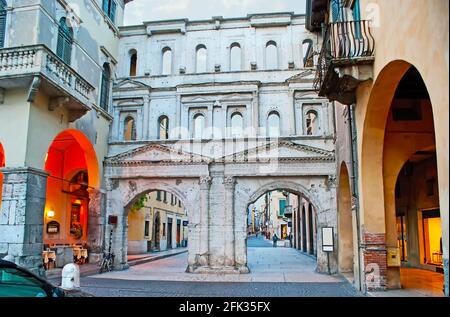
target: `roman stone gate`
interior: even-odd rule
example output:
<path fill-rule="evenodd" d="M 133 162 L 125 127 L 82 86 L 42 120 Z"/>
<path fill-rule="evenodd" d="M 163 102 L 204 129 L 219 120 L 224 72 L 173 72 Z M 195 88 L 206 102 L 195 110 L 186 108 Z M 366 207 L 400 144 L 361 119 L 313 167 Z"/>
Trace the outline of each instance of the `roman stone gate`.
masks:
<path fill-rule="evenodd" d="M 286 190 L 305 198 L 314 206 L 316 226 L 316 242 L 317 272 L 327 272 L 329 266 L 332 273 L 337 272 L 337 252 L 330 255 L 328 264 L 327 256 L 321 249 L 321 228 L 325 226 L 335 228 L 336 235 L 335 169 L 334 152 L 302 144 L 287 138 L 272 139 L 264 138 L 260 139 L 195 141 L 180 141 L 172 143 L 151 142 L 108 158 L 105 162 L 105 171 L 107 194 L 107 216 L 112 215 L 118 216 L 118 223 L 112 230 L 112 247 L 116 256 L 116 268 L 122 269 L 127 267 L 128 209 L 140 195 L 156 190 L 164 190 L 177 196 L 183 202 L 188 214 L 188 224 L 189 234 L 187 272 L 204 273 L 212 272 L 229 273 L 248 273 L 246 244 L 247 232 L 247 207 L 268 191 L 277 190 Z M 110 228 L 106 227 L 105 242 L 109 241 Z"/>

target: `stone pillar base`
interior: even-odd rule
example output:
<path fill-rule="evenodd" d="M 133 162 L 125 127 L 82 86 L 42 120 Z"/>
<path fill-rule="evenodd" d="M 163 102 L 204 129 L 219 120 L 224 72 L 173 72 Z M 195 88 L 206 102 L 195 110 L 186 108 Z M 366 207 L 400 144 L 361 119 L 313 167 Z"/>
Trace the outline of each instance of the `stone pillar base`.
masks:
<path fill-rule="evenodd" d="M 198 266 L 188 265 L 187 269 L 186 270 L 187 273 L 206 274 L 247 274 L 251 272 L 247 266 L 224 266 L 220 267 L 204 266 Z"/>

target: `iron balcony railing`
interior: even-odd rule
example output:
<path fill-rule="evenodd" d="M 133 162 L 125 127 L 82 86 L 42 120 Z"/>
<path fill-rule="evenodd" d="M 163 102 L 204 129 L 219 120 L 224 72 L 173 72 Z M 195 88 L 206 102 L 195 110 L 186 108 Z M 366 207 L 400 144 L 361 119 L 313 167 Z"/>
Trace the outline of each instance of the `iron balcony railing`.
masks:
<path fill-rule="evenodd" d="M 325 29 L 322 48 L 318 58 L 316 75 L 314 83 L 315 90 L 319 91 L 324 81 L 329 68 L 333 63 L 333 67 L 344 66 L 358 63 L 359 61 L 372 58 L 374 53 L 375 41 L 371 33 L 370 25 L 370 21 L 366 20 L 360 20 L 356 21 L 346 21 L 329 23 Z"/>

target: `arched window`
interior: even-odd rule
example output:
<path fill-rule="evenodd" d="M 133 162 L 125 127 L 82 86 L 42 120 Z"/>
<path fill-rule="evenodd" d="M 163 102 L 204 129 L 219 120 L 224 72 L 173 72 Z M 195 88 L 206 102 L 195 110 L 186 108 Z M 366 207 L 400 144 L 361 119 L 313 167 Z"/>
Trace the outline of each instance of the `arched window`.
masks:
<path fill-rule="evenodd" d="M 238 112 L 235 113 L 231 115 L 231 133 L 232 137 L 241 137 L 243 134 L 243 119 L 242 115 Z"/>
<path fill-rule="evenodd" d="M 239 44 L 238 43 L 234 43 L 231 45 L 230 54 L 230 70 L 233 71 L 237 71 L 242 70 L 242 63 L 241 58 L 242 60 L 241 52 L 241 48 Z"/>
<path fill-rule="evenodd" d="M 160 116 L 158 120 L 158 139 L 165 140 L 167 140 L 169 137 L 169 120 L 167 116 Z"/>
<path fill-rule="evenodd" d="M 6 32 L 6 1 L 4 0 L 0 0 L 0 48 L 4 47 L 5 36 Z"/>
<path fill-rule="evenodd" d="M 124 122 L 124 133 L 123 137 L 125 141 L 137 140 L 136 139 L 136 127 L 134 118 L 130 116 L 127 116 Z"/>
<path fill-rule="evenodd" d="M 312 67 L 314 66 L 313 55 L 313 43 L 311 39 L 306 39 L 302 42 L 303 62 L 303 66 L 306 67 Z"/>
<path fill-rule="evenodd" d="M 306 113 L 306 124 L 305 122 L 306 128 L 306 134 L 309 135 L 316 135 L 317 133 L 317 114 L 315 111 L 311 110 Z"/>
<path fill-rule="evenodd" d="M 207 71 L 207 47 L 201 44 L 197 46 L 196 51 L 196 72 L 198 73 L 202 73 Z"/>
<path fill-rule="evenodd" d="M 274 69 L 278 69 L 278 57 L 277 44 L 273 41 L 269 41 L 266 45 L 266 69 L 270 70 Z"/>
<path fill-rule="evenodd" d="M 170 75 L 172 72 L 172 51 L 169 47 L 165 47 L 162 51 L 162 75 Z"/>
<path fill-rule="evenodd" d="M 268 117 L 268 121 L 267 125 L 268 129 L 268 135 L 271 137 L 278 137 L 280 134 L 280 119 L 279 115 L 276 111 L 272 111 L 269 115 Z"/>
<path fill-rule="evenodd" d="M 58 30 L 57 50 L 57 54 L 65 63 L 70 65 L 73 39 L 73 31 L 65 17 L 61 17 Z"/>
<path fill-rule="evenodd" d="M 137 51 L 133 49 L 133 50 L 130 51 L 130 70 L 129 75 L 132 76 L 136 76 L 137 70 Z"/>
<path fill-rule="evenodd" d="M 100 100 L 100 104 L 101 108 L 107 111 L 108 111 L 109 100 L 110 84 L 111 73 L 110 70 L 109 65 L 108 63 L 104 63 L 103 67 L 102 76 L 101 89 Z"/>
<path fill-rule="evenodd" d="M 195 139 L 200 139 L 203 137 L 203 133 L 205 128 L 205 118 L 203 114 L 196 114 L 194 118 L 194 135 L 193 135 Z"/>

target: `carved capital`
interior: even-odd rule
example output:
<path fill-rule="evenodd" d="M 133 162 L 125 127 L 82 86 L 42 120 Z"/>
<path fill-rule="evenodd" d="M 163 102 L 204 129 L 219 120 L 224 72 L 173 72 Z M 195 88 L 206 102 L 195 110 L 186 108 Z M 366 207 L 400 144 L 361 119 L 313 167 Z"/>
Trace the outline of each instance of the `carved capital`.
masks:
<path fill-rule="evenodd" d="M 199 184 L 201 189 L 209 189 L 211 185 L 212 178 L 209 176 L 203 176 L 205 177 L 200 177 L 199 182 Z"/>
<path fill-rule="evenodd" d="M 225 188 L 230 189 L 234 189 L 235 183 L 236 185 L 236 181 L 235 177 L 229 176 L 225 177 L 224 176 L 223 183 L 225 187 Z"/>

